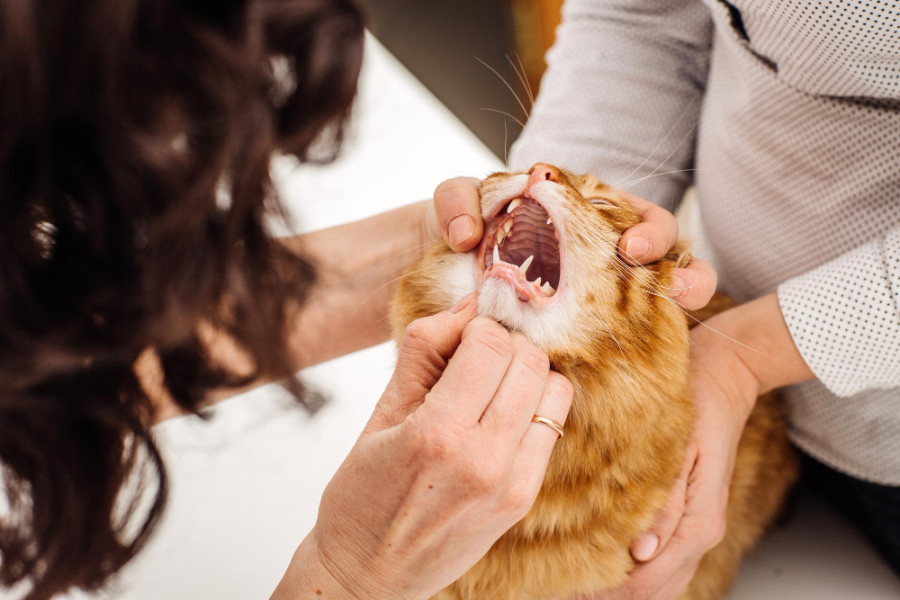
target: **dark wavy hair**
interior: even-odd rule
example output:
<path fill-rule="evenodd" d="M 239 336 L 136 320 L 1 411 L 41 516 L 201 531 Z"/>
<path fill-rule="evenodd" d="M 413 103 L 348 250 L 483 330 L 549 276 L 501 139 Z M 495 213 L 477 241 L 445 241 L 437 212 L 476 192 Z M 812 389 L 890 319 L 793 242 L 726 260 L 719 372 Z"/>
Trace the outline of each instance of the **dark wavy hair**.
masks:
<path fill-rule="evenodd" d="M 350 0 L 12 0 L 0 2 L 0 462 L 8 507 L 0 507 L 0 585 L 23 585 L 30 600 L 45 599 L 73 587 L 98 589 L 145 544 L 164 507 L 167 487 L 162 461 L 149 433 L 154 409 L 134 371 L 135 358 L 149 348 L 159 357 L 167 390 L 183 410 L 197 413 L 208 389 L 242 384 L 261 374 L 285 374 L 289 366 L 284 329 L 289 305 L 303 302 L 315 276 L 310 262 L 292 254 L 267 234 L 263 215 L 279 209 L 268 175 L 272 152 L 295 154 L 301 161 L 335 152 L 356 90 L 362 51 L 363 20 Z M 255 361 L 254 374 L 234 374 L 211 359 L 198 331 L 205 327 L 228 333 Z M 135 489 L 142 483 L 152 500 L 149 510 L 137 508 Z"/>

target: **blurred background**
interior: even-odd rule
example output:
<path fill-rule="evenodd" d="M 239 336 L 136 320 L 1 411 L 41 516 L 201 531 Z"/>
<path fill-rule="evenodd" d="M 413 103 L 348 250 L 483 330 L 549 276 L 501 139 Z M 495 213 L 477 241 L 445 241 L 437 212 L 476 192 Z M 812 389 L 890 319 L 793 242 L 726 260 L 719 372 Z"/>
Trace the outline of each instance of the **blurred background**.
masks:
<path fill-rule="evenodd" d="M 526 121 L 522 107 L 500 76 L 513 88 L 526 108 L 530 108 L 525 81 L 535 95 L 544 66 L 543 55 L 553 40 L 553 33 L 559 21 L 561 0 L 360 0 L 371 30 L 377 39 L 452 111 L 503 161 L 508 147 L 521 131 L 521 126 L 513 120 Z"/>

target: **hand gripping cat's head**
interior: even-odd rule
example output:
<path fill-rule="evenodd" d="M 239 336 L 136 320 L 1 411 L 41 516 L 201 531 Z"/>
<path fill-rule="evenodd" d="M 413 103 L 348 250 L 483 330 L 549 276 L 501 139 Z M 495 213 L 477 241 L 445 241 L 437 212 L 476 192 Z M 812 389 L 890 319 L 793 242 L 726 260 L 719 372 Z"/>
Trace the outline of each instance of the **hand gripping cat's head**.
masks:
<path fill-rule="evenodd" d="M 646 354 L 655 340 L 668 335 L 665 330 L 674 327 L 678 338 L 684 337 L 685 321 L 678 308 L 665 296 L 673 268 L 687 262 L 689 253 L 679 248 L 657 263 L 644 267 L 635 267 L 622 260 L 616 247 L 623 231 L 641 220 L 623 193 L 588 175 L 576 175 L 562 169 L 539 163 L 526 173 L 494 173 L 481 184 L 481 206 L 485 227 L 482 243 L 470 253 L 453 253 L 443 242 L 436 245 L 400 284 L 393 312 L 395 329 L 405 327 L 412 319 L 446 309 L 468 293 L 478 289 L 478 312 L 524 334 L 553 358 L 562 356 L 588 358 L 607 348 L 623 356 L 637 350 Z"/>

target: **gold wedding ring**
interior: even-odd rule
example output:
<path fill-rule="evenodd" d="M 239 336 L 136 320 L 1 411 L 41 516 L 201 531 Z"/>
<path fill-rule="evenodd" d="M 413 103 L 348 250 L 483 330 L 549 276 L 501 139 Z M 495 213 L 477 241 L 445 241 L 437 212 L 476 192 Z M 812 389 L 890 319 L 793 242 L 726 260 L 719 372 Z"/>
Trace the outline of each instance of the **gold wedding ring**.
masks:
<path fill-rule="evenodd" d="M 563 427 L 560 423 L 551 419 L 542 416 L 534 415 L 530 422 L 542 424 L 547 426 L 554 430 L 558 435 L 558 440 L 563 438 L 565 434 Z"/>

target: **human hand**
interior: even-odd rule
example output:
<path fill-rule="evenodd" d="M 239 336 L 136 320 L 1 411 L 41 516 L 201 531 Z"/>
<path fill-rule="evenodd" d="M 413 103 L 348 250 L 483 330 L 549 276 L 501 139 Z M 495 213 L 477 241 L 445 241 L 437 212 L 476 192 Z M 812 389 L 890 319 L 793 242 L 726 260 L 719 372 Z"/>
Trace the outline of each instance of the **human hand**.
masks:
<path fill-rule="evenodd" d="M 564 423 L 571 402 L 572 384 L 550 369 L 547 357 L 526 339 L 485 318 L 475 318 L 474 295 L 453 309 L 412 323 L 401 343 L 396 371 L 359 440 L 326 489 L 321 502 L 318 521 L 298 552 L 275 598 L 314 588 L 336 597 L 425 599 L 461 576 L 511 526 L 525 515 L 537 495 L 557 435 L 550 427 L 530 422 L 535 413 Z"/>
<path fill-rule="evenodd" d="M 480 209 L 479 180 L 471 177 L 458 177 L 443 182 L 435 190 L 433 203 L 429 206 L 426 218 L 426 227 L 431 239 L 441 235 L 452 249 L 459 252 L 468 251 L 475 247 L 481 239 L 483 232 L 483 223 Z M 632 264 L 648 264 L 664 257 L 674 246 L 678 238 L 678 224 L 672 213 L 642 198 L 623 192 L 626 198 L 638 212 L 642 219 L 640 223 L 626 230 L 619 240 L 619 252 L 622 258 Z M 717 274 L 709 263 L 695 257 L 685 268 L 675 269 L 668 295 L 680 305 L 690 310 L 700 309 L 708 303 L 716 288 Z"/>

